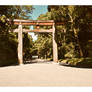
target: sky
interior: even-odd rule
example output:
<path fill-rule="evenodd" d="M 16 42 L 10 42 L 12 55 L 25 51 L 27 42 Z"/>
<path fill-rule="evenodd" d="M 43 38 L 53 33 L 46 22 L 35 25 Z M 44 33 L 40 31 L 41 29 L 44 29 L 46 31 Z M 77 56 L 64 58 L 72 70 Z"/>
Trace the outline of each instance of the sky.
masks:
<path fill-rule="evenodd" d="M 35 5 L 32 7 L 36 9 L 33 9 L 32 15 L 31 16 L 33 20 L 36 20 L 37 18 L 40 14 L 45 14 L 48 10 L 47 9 L 47 5 Z"/>
<path fill-rule="evenodd" d="M 38 20 L 36 19 L 38 18 L 40 14 L 44 14 L 49 11 L 47 9 L 48 6 L 46 5 L 33 5 L 33 9 L 34 8 L 32 13 L 30 19 L 34 20 Z M 37 40 L 37 36 L 32 32 L 27 33 L 32 36 L 33 40 L 33 41 Z M 31 26 L 30 29 L 33 29 L 33 26 Z"/>

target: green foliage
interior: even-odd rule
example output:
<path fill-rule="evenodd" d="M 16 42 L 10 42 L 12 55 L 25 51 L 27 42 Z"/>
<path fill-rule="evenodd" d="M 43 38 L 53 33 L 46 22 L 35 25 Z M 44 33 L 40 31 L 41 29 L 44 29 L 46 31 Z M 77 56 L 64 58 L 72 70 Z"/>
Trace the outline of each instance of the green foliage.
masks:
<path fill-rule="evenodd" d="M 91 15 L 92 7 L 90 6 L 49 6 L 48 9 L 49 7 L 49 12 L 51 12 L 51 19 L 55 20 L 56 22 L 60 22 L 59 21 L 64 23 L 64 25 L 56 26 L 56 42 L 57 40 L 59 50 L 62 50 L 59 48 L 63 47 L 65 48 L 69 47 L 67 48 L 70 48 L 70 49 L 70 52 L 69 49 L 66 49 L 66 51 L 65 51 L 66 53 L 64 53 L 66 58 L 67 54 L 69 57 L 69 55 L 73 57 L 70 58 L 77 57 L 75 56 L 80 57 L 87 57 L 90 55 L 87 53 L 90 53 L 90 51 L 88 51 L 88 45 L 91 45 L 87 42 L 90 40 L 92 40 L 92 28 L 90 23 L 92 22 L 91 17 L 92 17 Z M 72 44 L 72 46 L 70 47 L 71 42 Z M 61 56 L 62 58 L 62 53 Z M 59 52 L 60 54 L 60 51 Z"/>
<path fill-rule="evenodd" d="M 75 65 L 79 67 L 92 68 L 92 58 L 84 58 L 84 60 L 76 64 L 78 65 Z"/>
<path fill-rule="evenodd" d="M 32 50 L 33 52 L 32 48 L 33 46 L 33 41 L 32 37 L 27 34 L 29 33 L 24 33 L 23 36 L 23 60 L 26 61 L 24 60 L 28 60 L 32 59 Z"/>
<path fill-rule="evenodd" d="M 87 68 L 92 68 L 92 58 L 87 58 L 89 57 L 85 58 L 75 58 L 62 60 L 59 60 L 60 64 L 72 66 L 80 67 L 84 68 L 82 67 Z"/>
<path fill-rule="evenodd" d="M 32 6 L 0 6 L 0 32 L 3 31 L 7 30 L 8 31 L 13 28 L 14 28 L 13 23 L 11 26 L 8 22 L 7 19 L 13 20 L 14 19 L 28 19 L 29 18 L 31 13 L 32 13 L 32 8 L 33 10 Z"/>
<path fill-rule="evenodd" d="M 84 58 L 88 57 L 92 58 L 92 40 L 91 42 L 92 38 L 92 28 L 91 24 L 92 20 L 92 7 L 90 6 L 48 6 L 49 13 L 50 11 L 51 13 L 51 19 L 55 21 L 56 22 L 63 22 L 64 24 L 59 26 L 55 26 L 56 30 L 55 36 L 56 34 L 56 40 L 58 45 L 58 49 L 59 59 L 67 59 L 63 61 L 67 63 L 69 61 L 70 66 L 71 65 L 75 65 L 79 64 L 78 62 L 80 61 L 79 58 L 84 57 Z M 81 66 L 85 61 L 85 65 L 89 66 L 91 64 L 92 60 L 88 64 L 87 60 L 82 60 L 81 62 Z"/>
<path fill-rule="evenodd" d="M 35 41 L 34 46 L 36 49 L 38 55 L 41 59 L 41 56 L 43 58 L 47 57 L 45 58 L 52 58 L 52 35 L 47 33 L 43 34 L 44 33 L 40 34 L 42 33 L 38 34 L 38 39 Z"/>
<path fill-rule="evenodd" d="M 18 44 L 17 41 L 17 34 L 13 33 L 12 34 L 12 30 L 16 28 L 18 26 L 14 26 L 12 22 L 11 26 L 7 20 L 8 19 L 12 20 L 15 19 L 28 19 L 30 17 L 30 13 L 32 13 L 32 6 L 0 6 L 0 66 L 12 65 L 13 64 L 18 64 L 17 49 Z M 30 47 L 27 47 L 28 45 L 28 43 L 27 45 L 26 47 L 28 48 L 27 49 Z M 27 50 L 26 51 L 25 49 L 26 53 L 27 53 Z M 11 33 L 8 32 L 11 31 Z M 27 41 L 28 39 L 26 39 Z M 29 42 L 28 41 L 27 42 L 27 43 Z M 29 51 L 28 52 L 29 54 Z"/>
<path fill-rule="evenodd" d="M 6 34 L 2 35 L 0 33 L 0 66 L 5 66 L 9 65 L 18 64 L 18 63 L 17 60 L 18 62 L 17 53 L 17 44 L 18 44 L 16 40 L 16 36 L 15 35 L 11 33 L 10 35 L 10 33 L 8 34 L 4 35 Z"/>

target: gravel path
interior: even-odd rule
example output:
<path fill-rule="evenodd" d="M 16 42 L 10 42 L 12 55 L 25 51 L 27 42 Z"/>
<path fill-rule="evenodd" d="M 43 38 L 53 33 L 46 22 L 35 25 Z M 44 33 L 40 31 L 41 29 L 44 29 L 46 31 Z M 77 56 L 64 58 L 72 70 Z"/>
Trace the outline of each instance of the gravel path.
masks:
<path fill-rule="evenodd" d="M 0 69 L 0 86 L 92 86 L 92 69 L 75 68 L 71 67 L 60 66 L 60 65 L 52 63 L 52 62 L 48 63 L 39 63 L 29 64 L 18 66 L 2 67 Z"/>

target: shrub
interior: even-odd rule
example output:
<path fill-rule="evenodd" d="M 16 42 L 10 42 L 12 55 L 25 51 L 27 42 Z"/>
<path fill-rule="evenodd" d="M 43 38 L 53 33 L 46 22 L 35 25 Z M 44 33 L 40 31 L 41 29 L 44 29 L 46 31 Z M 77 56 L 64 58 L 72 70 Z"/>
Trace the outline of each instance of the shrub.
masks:
<path fill-rule="evenodd" d="M 2 66 L 6 66 L 18 64 L 17 51 L 17 42 L 14 35 L 12 34 L 5 35 L 1 34 L 0 35 L 0 68 Z"/>
<path fill-rule="evenodd" d="M 74 58 L 70 59 L 60 60 L 58 61 L 64 64 L 68 64 L 69 66 L 82 67 L 88 68 L 92 68 L 92 58 Z"/>

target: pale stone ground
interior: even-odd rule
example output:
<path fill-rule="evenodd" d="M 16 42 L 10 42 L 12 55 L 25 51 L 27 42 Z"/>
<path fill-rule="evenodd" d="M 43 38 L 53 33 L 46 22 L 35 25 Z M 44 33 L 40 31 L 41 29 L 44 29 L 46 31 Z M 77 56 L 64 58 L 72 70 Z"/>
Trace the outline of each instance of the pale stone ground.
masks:
<path fill-rule="evenodd" d="M 39 63 L 29 64 L 18 66 L 1 67 L 0 70 L 0 86 L 92 86 L 92 69 L 77 68 L 61 66 L 57 64 L 50 62 L 51 63 L 46 62 L 48 63 Z"/>

